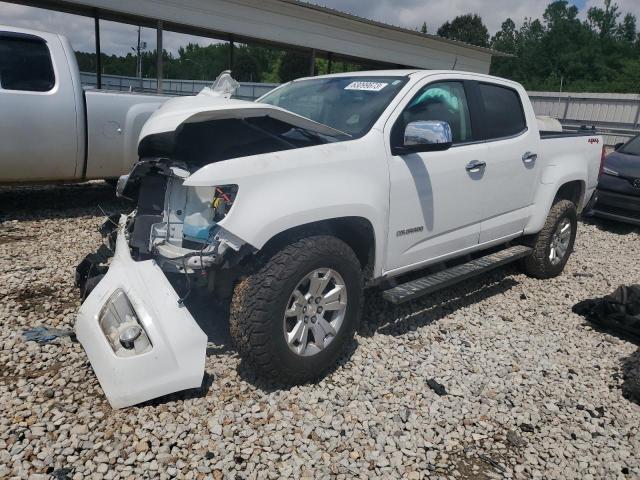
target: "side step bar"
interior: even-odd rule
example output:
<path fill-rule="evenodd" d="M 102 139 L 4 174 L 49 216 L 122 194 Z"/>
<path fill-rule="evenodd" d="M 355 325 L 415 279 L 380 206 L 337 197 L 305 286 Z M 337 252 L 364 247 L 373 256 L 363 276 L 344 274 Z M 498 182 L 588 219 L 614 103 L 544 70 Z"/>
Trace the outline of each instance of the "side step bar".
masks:
<path fill-rule="evenodd" d="M 431 293 L 472 277 L 486 272 L 530 255 L 533 250 L 529 247 L 521 245 L 516 245 L 468 262 L 397 286 L 383 292 L 383 298 L 391 303 L 400 304 Z"/>

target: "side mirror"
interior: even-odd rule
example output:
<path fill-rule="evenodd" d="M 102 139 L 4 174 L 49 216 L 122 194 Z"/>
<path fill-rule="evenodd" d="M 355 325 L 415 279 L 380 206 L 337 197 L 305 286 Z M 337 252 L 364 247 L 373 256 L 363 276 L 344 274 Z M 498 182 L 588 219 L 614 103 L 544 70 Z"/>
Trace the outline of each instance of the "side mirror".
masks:
<path fill-rule="evenodd" d="M 616 144 L 615 145 L 614 150 L 616 151 L 618 150 L 625 145 L 625 142 L 621 142 Z"/>
<path fill-rule="evenodd" d="M 403 139 L 403 145 L 395 146 L 392 150 L 393 155 L 402 155 L 412 153 L 445 150 L 451 147 L 453 141 L 451 129 L 448 122 L 433 120 L 410 122 L 405 128 Z"/>

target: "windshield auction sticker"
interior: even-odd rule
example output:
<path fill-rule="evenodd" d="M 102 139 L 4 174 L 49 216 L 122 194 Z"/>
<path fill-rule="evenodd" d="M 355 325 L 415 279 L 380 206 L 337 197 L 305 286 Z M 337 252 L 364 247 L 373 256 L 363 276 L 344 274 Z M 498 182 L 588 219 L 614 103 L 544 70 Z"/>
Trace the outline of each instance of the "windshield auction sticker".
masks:
<path fill-rule="evenodd" d="M 345 90 L 373 91 L 378 92 L 385 88 L 389 83 L 374 82 L 360 81 L 354 81 L 345 87 Z"/>

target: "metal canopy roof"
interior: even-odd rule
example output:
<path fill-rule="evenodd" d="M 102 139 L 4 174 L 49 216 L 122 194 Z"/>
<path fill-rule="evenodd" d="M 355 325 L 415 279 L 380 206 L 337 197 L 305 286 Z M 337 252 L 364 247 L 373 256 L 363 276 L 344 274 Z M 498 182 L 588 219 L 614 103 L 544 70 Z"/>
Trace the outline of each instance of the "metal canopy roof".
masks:
<path fill-rule="evenodd" d="M 378 22 L 297 0 L 181 0 L 14 0 L 19 3 L 92 16 L 98 14 L 100 18 L 155 27 L 157 19 L 163 21 L 165 30 L 169 30 L 241 42 L 269 44 L 282 47 L 315 50 L 319 56 L 331 53 L 334 59 L 342 58 L 378 62 L 386 64 L 431 69 L 452 69 L 488 73 L 492 56 L 504 56 L 499 52 Z"/>

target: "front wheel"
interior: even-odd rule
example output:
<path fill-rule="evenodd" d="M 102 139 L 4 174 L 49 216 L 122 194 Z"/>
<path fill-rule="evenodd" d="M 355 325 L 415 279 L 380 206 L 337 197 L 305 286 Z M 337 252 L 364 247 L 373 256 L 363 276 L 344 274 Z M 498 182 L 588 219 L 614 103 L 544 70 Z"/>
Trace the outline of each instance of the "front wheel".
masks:
<path fill-rule="evenodd" d="M 534 237 L 532 254 L 522 262 L 524 272 L 533 277 L 543 279 L 555 277 L 561 274 L 573 250 L 574 243 L 577 230 L 577 213 L 575 205 L 569 200 L 560 200 L 553 205 L 542 230 Z"/>
<path fill-rule="evenodd" d="M 236 286 L 231 304 L 230 327 L 231 334 L 240 353 L 261 373 L 278 381 L 289 384 L 302 383 L 319 377 L 333 366 L 352 338 L 361 312 L 362 292 L 362 275 L 360 263 L 351 248 L 339 239 L 329 236 L 313 236 L 292 242 L 276 253 L 255 273 L 246 278 Z"/>

